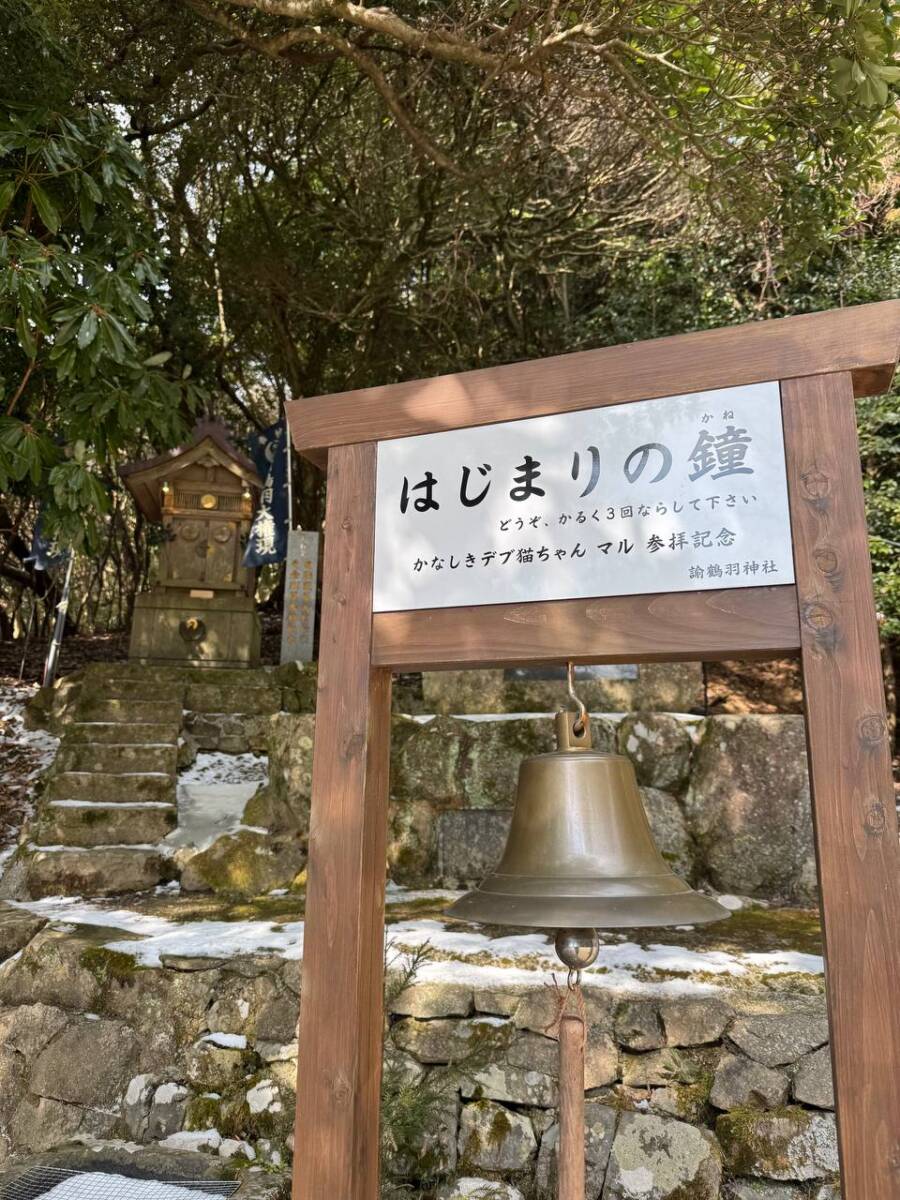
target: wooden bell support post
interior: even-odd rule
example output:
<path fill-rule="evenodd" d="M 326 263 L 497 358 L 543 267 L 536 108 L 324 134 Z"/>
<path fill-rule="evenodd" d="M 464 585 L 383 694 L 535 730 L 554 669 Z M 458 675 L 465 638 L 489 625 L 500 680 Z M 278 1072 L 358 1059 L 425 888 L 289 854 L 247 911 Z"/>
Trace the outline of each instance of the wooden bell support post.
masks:
<path fill-rule="evenodd" d="M 854 397 L 885 392 L 891 384 L 900 338 L 900 301 L 889 302 L 587 352 L 326 397 L 293 401 L 288 410 L 296 450 L 328 470 L 326 540 L 302 992 L 293 1200 L 376 1200 L 379 1190 L 379 1100 L 383 1027 L 384 894 L 392 672 L 553 663 L 633 663 L 799 655 L 802 660 L 844 1200 L 896 1200 L 900 1189 L 900 860 L 888 733 L 856 435 Z M 795 583 L 700 590 L 374 612 L 376 459 L 378 442 L 772 381 L 779 386 Z M 578 1079 L 564 1070 L 563 1103 L 578 1109 Z M 577 1049 L 579 1029 L 564 1027 L 563 1048 Z"/>

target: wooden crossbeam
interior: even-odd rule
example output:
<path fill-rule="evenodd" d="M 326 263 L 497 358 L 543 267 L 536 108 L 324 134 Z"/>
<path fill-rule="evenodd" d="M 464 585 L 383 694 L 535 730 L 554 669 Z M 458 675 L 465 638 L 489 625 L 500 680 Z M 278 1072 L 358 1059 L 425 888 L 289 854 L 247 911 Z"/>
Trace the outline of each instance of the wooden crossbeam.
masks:
<path fill-rule="evenodd" d="M 470 668 L 498 665 L 514 666 L 564 662 L 595 663 L 713 660 L 795 654 L 801 646 L 796 589 L 783 586 L 538 602 L 374 614 L 373 622 L 372 665 L 403 671 Z"/>
<path fill-rule="evenodd" d="M 396 438 L 745 384 L 849 371 L 857 397 L 888 390 L 897 361 L 900 299 L 587 351 L 449 375 L 293 401 L 286 406 L 295 448 L 322 466 L 330 446 Z"/>

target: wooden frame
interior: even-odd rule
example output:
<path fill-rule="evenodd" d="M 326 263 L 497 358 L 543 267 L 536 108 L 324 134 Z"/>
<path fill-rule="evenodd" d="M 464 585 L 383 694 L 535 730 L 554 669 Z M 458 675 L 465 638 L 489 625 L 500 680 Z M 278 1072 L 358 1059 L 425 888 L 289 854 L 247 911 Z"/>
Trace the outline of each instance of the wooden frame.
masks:
<path fill-rule="evenodd" d="M 802 658 L 844 1200 L 896 1200 L 900 1187 L 900 853 L 856 434 L 853 397 L 887 390 L 895 367 L 900 333 L 900 302 L 891 302 L 703 333 L 292 403 L 288 412 L 296 448 L 328 467 L 327 529 L 301 1014 L 294 1200 L 377 1200 L 382 1025 L 382 967 L 391 671 L 548 662 L 638 662 L 797 654 Z M 376 444 L 378 440 L 772 379 L 780 379 L 796 586 L 372 614 Z"/>

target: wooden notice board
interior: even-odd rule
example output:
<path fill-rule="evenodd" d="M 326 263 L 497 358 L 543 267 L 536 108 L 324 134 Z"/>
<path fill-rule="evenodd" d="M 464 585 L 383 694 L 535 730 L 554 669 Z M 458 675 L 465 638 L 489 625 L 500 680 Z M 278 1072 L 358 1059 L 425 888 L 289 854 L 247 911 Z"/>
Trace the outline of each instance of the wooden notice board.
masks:
<path fill-rule="evenodd" d="M 294 1200 L 376 1200 L 378 1193 L 385 868 L 392 671 L 563 663 L 615 663 L 799 655 L 802 662 L 844 1200 L 896 1200 L 900 1193 L 900 850 L 856 431 L 854 397 L 885 392 L 891 385 L 900 343 L 900 300 L 592 351 L 295 402 L 287 410 L 296 450 L 327 469 L 326 535 L 301 1010 L 294 1177 Z M 775 384 L 780 406 L 791 564 L 777 563 L 779 583 L 709 574 L 722 565 L 710 553 L 700 583 L 682 590 L 558 598 L 376 612 L 376 499 L 379 444 L 426 435 L 759 384 Z M 465 503 L 475 502 L 489 475 L 468 477 Z M 573 480 L 589 461 L 572 459 Z"/>

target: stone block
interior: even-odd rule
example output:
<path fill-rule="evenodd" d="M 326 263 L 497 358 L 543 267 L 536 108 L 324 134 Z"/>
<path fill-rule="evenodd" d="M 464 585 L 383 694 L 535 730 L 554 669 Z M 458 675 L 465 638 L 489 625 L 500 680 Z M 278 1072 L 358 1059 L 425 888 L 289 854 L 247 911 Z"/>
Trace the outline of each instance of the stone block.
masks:
<path fill-rule="evenodd" d="M 640 785 L 671 792 L 682 790 L 689 776 L 694 743 L 689 729 L 683 721 L 667 713 L 638 712 L 626 715 L 617 728 L 617 746 L 619 753 L 627 755 L 632 762 Z"/>
<path fill-rule="evenodd" d="M 705 1045 L 719 1041 L 723 1034 L 732 1015 L 731 1009 L 723 1002 L 712 998 L 704 997 L 695 999 L 670 1000 L 660 1003 L 660 1013 L 665 1031 L 666 1042 L 669 1046 L 684 1047 Z"/>
<path fill-rule="evenodd" d="M 51 777 L 47 790 L 47 798 L 53 800 L 75 800 L 108 803 L 127 802 L 152 802 L 175 803 L 175 773 L 145 774 L 130 774 L 126 772 L 115 774 L 65 771 Z"/>
<path fill-rule="evenodd" d="M 772 1113 L 745 1110 L 720 1116 L 715 1128 L 729 1169 L 736 1175 L 754 1176 L 781 1181 L 801 1181 L 825 1179 L 837 1173 L 839 1167 L 835 1118 L 832 1114 L 814 1113 L 795 1107 Z"/>
<path fill-rule="evenodd" d="M 138 1040 L 134 1032 L 122 1023 L 103 1019 L 92 1020 L 83 1017 L 72 1020 L 37 1056 L 30 1071 L 29 1088 L 33 1095 L 65 1103 L 97 1109 L 116 1110 L 134 1073 L 138 1058 Z"/>
<path fill-rule="evenodd" d="M 615 1036 L 620 1045 L 628 1049 L 641 1052 L 661 1048 L 666 1045 L 666 1039 L 660 1018 L 657 1003 L 650 1001 L 624 1001 L 616 1011 L 615 1022 Z"/>
<path fill-rule="evenodd" d="M 0 963 L 14 955 L 31 941 L 46 925 L 46 919 L 22 909 L 14 908 L 0 901 Z"/>
<path fill-rule="evenodd" d="M 177 824 L 177 811 L 174 805 L 155 803 L 148 805 L 102 805 L 92 802 L 79 802 L 69 803 L 49 802 L 41 810 L 32 830 L 33 836 L 39 845 L 68 845 L 78 847 L 90 847 L 108 845 L 154 845 L 162 841 Z"/>
<path fill-rule="evenodd" d="M 279 712 L 268 718 L 267 729 L 268 782 L 248 801 L 243 818 L 245 824 L 264 827 L 272 832 L 308 831 L 309 823 L 315 719 L 312 713 L 298 714 Z"/>
<path fill-rule="evenodd" d="M 489 1100 L 480 1100 L 462 1107 L 459 1136 L 459 1159 L 462 1167 L 498 1172 L 523 1170 L 529 1167 L 536 1157 L 537 1145 L 533 1129 L 528 1117 Z"/>
<path fill-rule="evenodd" d="M 621 1115 L 611 1150 L 603 1192 L 603 1200 L 700 1200 L 718 1200 L 722 1172 L 720 1151 L 711 1132 L 678 1121 L 654 1115 L 625 1112 Z"/>
<path fill-rule="evenodd" d="M 521 1105 L 547 1108 L 557 1106 L 558 1097 L 556 1080 L 542 1071 L 492 1062 L 466 1075 L 461 1084 L 461 1094 L 464 1099 L 488 1099 Z"/>
<path fill-rule="evenodd" d="M 129 892 L 144 892 L 175 877 L 173 863 L 162 853 L 155 849 L 102 846 L 93 848 L 37 849 L 21 856 L 25 895 L 35 899 L 48 896 L 71 895 L 109 896 Z"/>
<path fill-rule="evenodd" d="M 688 713 L 702 708 L 704 701 L 703 673 L 701 663 L 614 665 L 602 671 L 593 670 L 589 678 L 577 677 L 577 692 L 593 712 L 655 711 Z M 563 671 L 554 677 L 541 679 L 523 671 L 507 671 L 504 708 L 508 711 L 529 712 L 554 712 L 565 687 Z"/>
<path fill-rule="evenodd" d="M 223 681 L 217 672 L 209 672 L 202 682 L 193 682 L 188 685 L 183 705 L 188 711 L 200 713 L 226 713 L 257 716 L 268 716 L 281 711 L 281 687 L 275 684 L 262 684 L 256 672 L 242 682 L 231 684 Z"/>
<path fill-rule="evenodd" d="M 449 1174 L 456 1169 L 458 1158 L 459 1120 L 459 1103 L 455 1089 L 449 1080 L 438 1079 L 429 1081 L 437 1088 L 438 1101 L 430 1110 L 424 1123 L 414 1130 L 410 1130 L 388 1158 L 388 1172 L 396 1178 L 417 1178 Z"/>
<path fill-rule="evenodd" d="M 442 1184 L 435 1194 L 435 1200 L 524 1200 L 522 1192 L 511 1184 L 500 1181 L 493 1181 L 471 1176 L 458 1178 L 455 1182 Z"/>
<path fill-rule="evenodd" d="M 205 1090 L 222 1093 L 228 1091 L 244 1078 L 246 1071 L 246 1050 L 216 1045 L 208 1041 L 201 1040 L 190 1048 L 186 1056 L 186 1069 L 188 1081 Z"/>
<path fill-rule="evenodd" d="M 694 848 L 682 807 L 676 798 L 671 794 L 652 787 L 640 787 L 640 794 L 656 845 L 666 862 L 675 873 L 687 881 L 692 881 L 697 873 Z"/>
<path fill-rule="evenodd" d="M 741 1180 L 731 1180 L 726 1185 L 723 1200 L 805 1200 L 807 1194 L 798 1187 L 791 1184 L 782 1184 L 763 1181 Z"/>
<path fill-rule="evenodd" d="M 751 1108 L 772 1109 L 781 1107 L 787 1102 L 789 1083 L 788 1077 L 784 1072 L 771 1069 L 741 1055 L 726 1055 L 718 1064 L 709 1100 L 717 1109 L 728 1110 Z"/>
<path fill-rule="evenodd" d="M 283 887 L 290 888 L 306 864 L 306 843 L 304 838 L 287 835 L 269 835 L 251 829 L 219 837 L 211 846 L 188 859 L 181 871 L 181 886 L 186 891 L 206 891 L 252 897 Z"/>
<path fill-rule="evenodd" d="M 441 1017 L 469 1017 L 473 1011 L 473 991 L 471 987 L 463 984 L 445 983 L 425 983 L 411 984 L 390 1003 L 390 1010 L 393 1014 L 410 1016 L 425 1019 Z"/>
<path fill-rule="evenodd" d="M 465 806 L 471 808 L 513 807 L 521 763 L 525 758 L 555 750 L 556 744 L 553 721 L 549 718 L 511 718 L 462 721 L 465 734 L 461 798 Z"/>
<path fill-rule="evenodd" d="M 124 773 L 135 772 L 175 774 L 177 752 L 174 742 L 156 745 L 143 740 L 137 744 L 128 744 L 124 737 L 117 743 L 100 742 L 94 743 L 78 741 L 71 745 L 66 735 L 54 763 L 56 771 Z"/>
<path fill-rule="evenodd" d="M 810 1051 L 824 1045 L 829 1039 L 828 1019 L 823 1007 L 776 1014 L 764 1014 L 737 1018 L 728 1031 L 730 1039 L 748 1056 L 768 1067 L 776 1067 L 795 1062 Z"/>
<path fill-rule="evenodd" d="M 834 1085 L 830 1047 L 826 1045 L 800 1059 L 796 1064 L 793 1071 L 792 1093 L 795 1100 L 808 1106 L 824 1109 L 834 1109 L 835 1105 Z"/>
<path fill-rule="evenodd" d="M 667 1048 L 639 1054 L 623 1053 L 621 1074 L 623 1083 L 628 1087 L 665 1086 L 673 1082 L 694 1084 L 714 1069 L 719 1055 L 719 1050 L 685 1050 L 673 1048 Z"/>
<path fill-rule="evenodd" d="M 447 809 L 437 815 L 437 879 L 444 886 L 468 886 L 476 884 L 495 868 L 501 857 L 506 844 L 512 813 L 512 809 L 464 809 Z"/>
<path fill-rule="evenodd" d="M 156 1141 L 161 1140 L 177 1132 L 183 1128 L 187 1105 L 190 1094 L 187 1088 L 175 1082 L 165 1082 L 156 1088 L 150 1101 L 147 1125 L 148 1139 Z"/>
<path fill-rule="evenodd" d="M 17 1107 L 8 1127 L 8 1137 L 19 1153 L 39 1153 L 53 1149 L 76 1138 L 88 1139 L 109 1138 L 115 1132 L 119 1119 L 116 1112 L 63 1102 L 52 1098 L 25 1093 Z"/>
<path fill-rule="evenodd" d="M 618 1117 L 616 1110 L 596 1102 L 586 1102 L 585 1107 L 585 1195 L 592 1200 L 600 1196 L 615 1133 Z M 534 1179 L 535 1200 L 558 1200 L 558 1154 L 559 1126 L 554 1125 L 542 1135 Z"/>
<path fill-rule="evenodd" d="M 117 745 L 126 743 L 132 746 L 147 744 L 173 746 L 177 743 L 180 725 L 180 713 L 179 720 L 168 722 L 133 721 L 93 722 L 74 722 L 66 726 L 64 732 L 67 745 L 71 747 L 85 743 L 97 745 Z"/>
<path fill-rule="evenodd" d="M 461 671 L 424 672 L 422 676 L 422 693 L 425 712 L 443 715 L 478 713 L 499 713 L 504 711 L 504 673 L 502 669 L 474 669 Z"/>
<path fill-rule="evenodd" d="M 485 1017 L 477 1017 L 463 1020 L 442 1019 L 422 1020 L 407 1017 L 392 1025 L 391 1035 L 395 1045 L 413 1055 L 419 1062 L 430 1064 L 458 1063 L 478 1057 L 493 1057 L 495 1051 L 504 1049 L 514 1032 L 509 1023 Z"/>
<path fill-rule="evenodd" d="M 127 723 L 149 723 L 181 726 L 182 718 L 182 706 L 180 700 L 156 700 L 132 698 L 124 699 L 106 699 L 101 689 L 82 696 L 78 708 L 79 721 L 110 723 L 122 722 Z"/>
<path fill-rule="evenodd" d="M 689 826 L 698 848 L 698 859 L 713 886 L 723 892 L 804 902 L 814 901 L 817 894 L 811 812 L 807 772 L 805 726 L 802 716 L 750 715 L 708 718 L 697 751 L 684 805 Z"/>
<path fill-rule="evenodd" d="M 694 1084 L 671 1083 L 663 1087 L 653 1089 L 650 1098 L 650 1109 L 660 1115 L 673 1117 L 693 1124 L 704 1125 L 705 1110 L 709 1100 L 709 1084 L 702 1080 Z"/>

